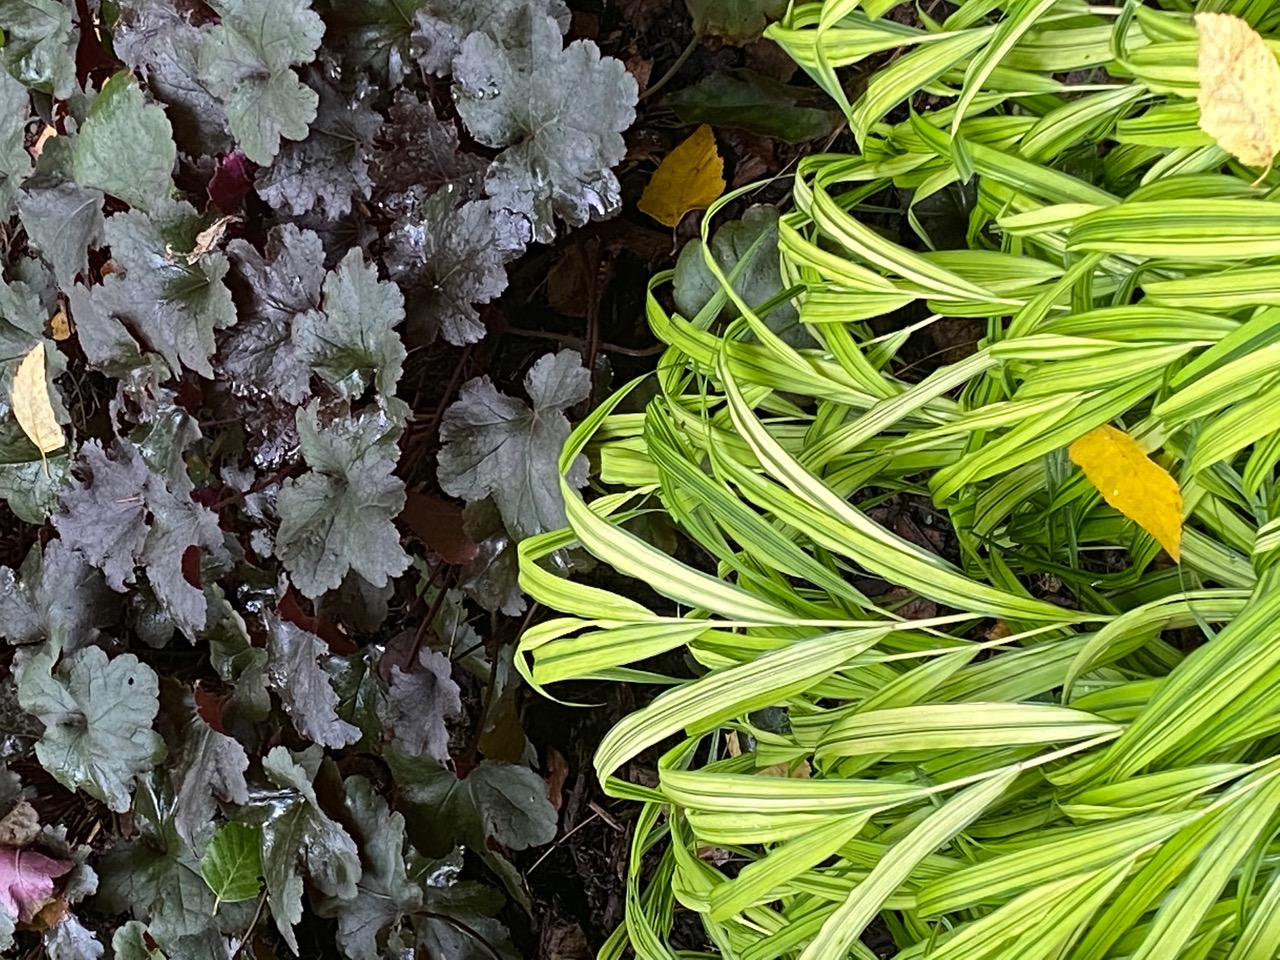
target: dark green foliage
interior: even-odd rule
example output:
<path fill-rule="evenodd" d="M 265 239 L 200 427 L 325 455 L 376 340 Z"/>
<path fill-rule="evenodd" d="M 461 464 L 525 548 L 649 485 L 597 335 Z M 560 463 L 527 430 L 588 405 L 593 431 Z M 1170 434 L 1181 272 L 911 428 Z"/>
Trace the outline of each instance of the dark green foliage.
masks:
<path fill-rule="evenodd" d="M 418 952 L 455 958 L 515 956 L 499 914 L 508 898 L 528 899 L 509 853 L 552 840 L 558 823 L 541 778 L 525 763 L 496 762 L 458 735 L 458 723 L 495 712 L 484 691 L 492 663 L 494 699 L 511 695 L 511 651 L 472 632 L 479 609 L 458 590 L 432 609 L 439 558 L 402 533 L 407 484 L 434 485 L 420 430 L 438 408 L 450 439 L 449 484 L 495 518 L 484 536 L 504 560 L 458 561 L 453 583 L 508 609 L 520 603 L 510 542 L 562 523 L 554 458 L 590 381 L 577 352 L 550 354 L 531 366 L 528 406 L 478 379 L 441 397 L 430 368 L 488 333 L 479 309 L 507 289 L 507 268 L 532 242 L 618 210 L 617 165 L 638 92 L 624 66 L 584 40 L 565 45 L 565 4 L 429 0 L 351 5 L 312 0 L 0 1 L 0 503 L 4 504 L 0 572 L 0 818 L 25 799 L 48 821 L 33 836 L 0 844 L 66 866 L 51 883 L 64 919 L 37 928 L 0 898 L 0 951 L 52 957 L 185 960 L 306 951 L 317 930 L 336 930 L 338 949 L 356 960 Z M 13 371 L 36 348 L 45 353 L 50 412 L 69 442 L 42 457 L 11 412 Z M 504 413 L 496 425 L 474 415 L 481 399 Z"/>

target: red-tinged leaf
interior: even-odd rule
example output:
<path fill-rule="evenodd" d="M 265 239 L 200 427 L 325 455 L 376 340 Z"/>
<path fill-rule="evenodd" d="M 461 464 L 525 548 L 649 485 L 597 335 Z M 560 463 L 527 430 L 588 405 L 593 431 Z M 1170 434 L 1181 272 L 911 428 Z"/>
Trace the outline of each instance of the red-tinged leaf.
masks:
<path fill-rule="evenodd" d="M 182 553 L 181 566 L 183 578 L 191 586 L 197 589 L 201 588 L 200 568 L 201 552 L 198 546 L 190 545 Z"/>
<path fill-rule="evenodd" d="M 432 495 L 411 492 L 407 496 L 406 505 L 400 516 L 408 529 L 447 563 L 464 566 L 474 560 L 478 553 L 478 546 L 466 532 L 463 521 L 463 511 L 460 505 Z"/>
<path fill-rule="evenodd" d="M 205 688 L 201 682 L 197 681 L 193 687 L 193 694 L 197 714 L 212 728 L 219 733 L 225 734 L 226 730 L 223 724 L 223 709 L 229 698 L 229 694 L 216 694 Z"/>
<path fill-rule="evenodd" d="M 278 605 L 277 609 L 281 619 L 320 637 L 334 654 L 345 656 L 358 652 L 358 646 L 340 630 L 332 620 L 311 615 L 304 610 L 294 587 L 290 586 L 285 592 Z"/>
<path fill-rule="evenodd" d="M 238 210 L 244 198 L 253 187 L 256 165 L 237 151 L 220 158 L 215 172 L 208 185 L 207 191 L 210 200 L 224 214 L 231 214 Z"/>
<path fill-rule="evenodd" d="M 64 875 L 75 865 L 71 862 L 53 859 L 34 852 L 0 847 L 0 908 L 14 918 L 29 922 L 52 897 L 55 879 Z"/>

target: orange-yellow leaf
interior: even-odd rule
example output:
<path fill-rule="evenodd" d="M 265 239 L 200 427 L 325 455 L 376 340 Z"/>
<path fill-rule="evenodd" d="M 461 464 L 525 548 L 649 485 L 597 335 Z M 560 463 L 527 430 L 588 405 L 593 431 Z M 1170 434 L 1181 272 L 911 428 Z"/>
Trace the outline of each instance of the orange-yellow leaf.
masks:
<path fill-rule="evenodd" d="M 71 324 L 65 309 L 59 309 L 50 319 L 51 334 L 54 340 L 59 342 L 64 341 L 70 338 L 72 331 Z"/>
<path fill-rule="evenodd" d="M 726 185 L 723 175 L 723 161 L 718 153 L 713 132 L 705 123 L 673 150 L 661 163 L 643 192 L 638 204 L 639 209 L 664 225 L 674 228 L 688 211 L 705 209 L 723 193 Z"/>
<path fill-rule="evenodd" d="M 1177 481 L 1162 467 L 1150 459 L 1131 436 L 1109 425 L 1104 425 L 1089 432 L 1072 443 L 1069 449 L 1070 459 L 1082 468 L 1085 475 L 1101 494 L 1106 502 L 1150 533 L 1175 560 L 1179 560 L 1182 528 L 1182 498 Z"/>
<path fill-rule="evenodd" d="M 1280 149 L 1280 64 L 1262 37 L 1243 19 L 1229 14 L 1203 13 L 1195 16 L 1199 39 L 1198 63 L 1200 128 L 1215 139 L 1220 146 L 1248 166 L 1270 167 Z"/>
<path fill-rule="evenodd" d="M 46 374 L 44 345 L 43 340 L 26 354 L 14 374 L 11 392 L 11 404 L 14 417 L 26 435 L 43 455 L 61 448 L 66 443 L 63 431 L 56 419 L 49 395 Z"/>

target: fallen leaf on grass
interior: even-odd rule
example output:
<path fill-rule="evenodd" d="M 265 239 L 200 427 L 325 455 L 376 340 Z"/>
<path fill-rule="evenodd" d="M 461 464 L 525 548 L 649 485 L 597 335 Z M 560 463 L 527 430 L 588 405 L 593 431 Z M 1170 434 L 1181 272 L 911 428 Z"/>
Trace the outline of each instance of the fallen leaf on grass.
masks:
<path fill-rule="evenodd" d="M 1104 425 L 1089 432 L 1072 443 L 1069 449 L 1070 459 L 1079 466 L 1107 503 L 1152 535 L 1175 561 L 1179 561 L 1182 520 L 1182 498 L 1177 481 L 1162 467 L 1150 459 L 1131 436 L 1109 425 Z"/>
<path fill-rule="evenodd" d="M 723 193 L 726 185 L 723 176 L 723 161 L 717 150 L 714 134 L 709 126 L 704 124 L 678 146 L 662 161 L 644 190 L 638 204 L 639 209 L 664 225 L 674 228 L 688 211 L 705 209 Z"/>
<path fill-rule="evenodd" d="M 1223 148 L 1249 166 L 1270 167 L 1280 149 L 1280 64 L 1262 37 L 1244 19 L 1228 14 L 1205 13 L 1196 15 L 1195 21 L 1199 34 L 1198 76 L 1200 87 L 1197 99 L 1200 110 L 1199 126 Z"/>
<path fill-rule="evenodd" d="M 43 455 L 57 450 L 64 446 L 65 438 L 61 427 L 57 422 L 49 395 L 47 382 L 44 345 L 41 341 L 24 356 L 13 377 L 11 396 L 13 414 L 25 434 Z"/>

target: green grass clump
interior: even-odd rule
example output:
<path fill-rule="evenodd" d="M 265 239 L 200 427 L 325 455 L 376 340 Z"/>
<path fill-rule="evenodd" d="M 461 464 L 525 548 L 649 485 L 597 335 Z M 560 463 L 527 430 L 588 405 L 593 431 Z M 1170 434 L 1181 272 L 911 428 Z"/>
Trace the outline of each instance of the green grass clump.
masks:
<path fill-rule="evenodd" d="M 670 689 L 608 734 L 595 763 L 610 792 L 645 803 L 634 838 L 625 925 L 603 956 L 692 957 L 667 945 L 675 903 L 697 912 L 721 956 L 743 960 L 872 958 L 858 938 L 879 915 L 905 958 L 1031 960 L 1269 960 L 1280 946 L 1280 519 L 1276 470 L 1280 450 L 1280 174 L 1244 168 L 1198 129 L 1196 10 L 1236 13 L 1265 34 L 1280 27 L 1280 4 L 1249 0 L 1100 7 L 1067 0 L 961 0 L 947 20 L 918 29 L 885 19 L 889 0 L 798 3 L 770 33 L 844 109 L 859 151 L 804 159 L 776 243 L 785 285 L 817 347 L 794 349 L 769 330 L 768 305 L 746 303 L 721 271 L 722 291 L 694 317 L 669 314 L 651 294 L 648 319 L 667 348 L 645 413 L 616 413 L 625 389 L 588 418 L 568 441 L 561 467 L 589 452 L 595 481 L 587 498 L 564 485 L 570 528 L 522 544 L 522 584 L 538 601 L 564 614 L 525 633 L 520 662 L 535 685 L 582 678 L 665 683 Z M 1072 440 L 1108 422 L 1128 431 L 1178 478 L 1185 506 L 1180 564 L 1171 564 L 1150 535 L 1108 506 L 1065 453 Z M 877 336 L 868 321 L 913 307 L 919 316 L 977 318 L 986 332 L 976 351 L 913 382 L 899 355 L 919 325 Z M 679 616 L 547 571 L 538 560 L 573 543 L 672 601 Z M 896 494 L 928 499 L 953 530 L 954 564 L 874 521 L 867 511 Z M 629 531 L 628 519 L 663 510 L 709 563 L 687 566 Z M 921 212 L 944 190 L 969 204 L 964 247 L 937 250 Z M 869 206 L 904 196 L 912 243 L 888 237 Z M 652 789 L 616 776 L 644 750 L 669 743 Z M 642 664 L 678 649 L 702 667 L 696 679 L 658 677 Z M 896 50 L 850 103 L 845 68 Z"/>

